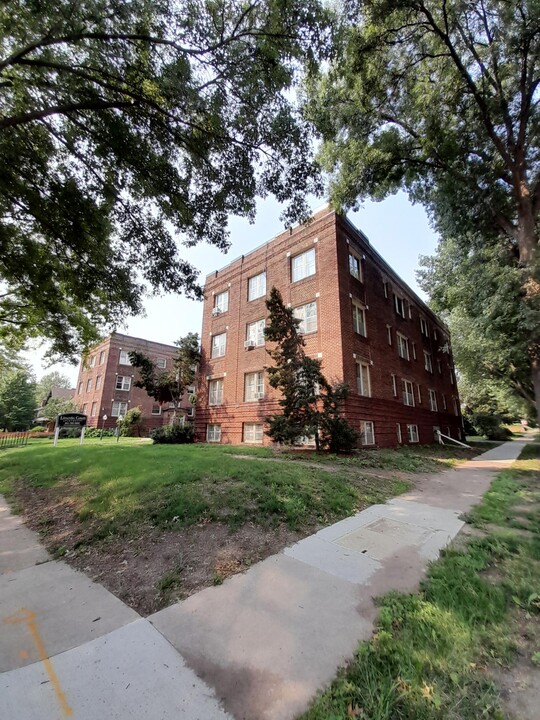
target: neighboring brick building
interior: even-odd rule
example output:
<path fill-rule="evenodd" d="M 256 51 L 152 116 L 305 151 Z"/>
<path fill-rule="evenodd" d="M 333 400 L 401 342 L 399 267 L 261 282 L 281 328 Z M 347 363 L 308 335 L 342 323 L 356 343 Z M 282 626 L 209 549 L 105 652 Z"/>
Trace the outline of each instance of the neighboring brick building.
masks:
<path fill-rule="evenodd" d="M 322 359 L 323 372 L 331 383 L 346 382 L 352 389 L 343 413 L 362 434 L 362 444 L 381 446 L 433 441 L 435 427 L 457 439 L 461 437 L 462 421 L 447 328 L 375 251 L 365 236 L 343 217 L 327 209 L 316 214 L 311 223 L 289 230 L 207 277 L 206 281 L 196 426 L 198 440 L 228 443 L 270 443 L 264 432 L 264 417 L 278 411 L 278 393 L 269 386 L 264 368 L 271 363 L 262 333 L 267 313 L 264 301 L 273 285 L 279 289 L 285 301 L 302 320 L 307 354 Z"/>
<path fill-rule="evenodd" d="M 135 351 L 142 352 L 164 369 L 170 369 L 172 361 L 178 350 L 176 347 L 116 333 L 114 333 L 93 348 L 81 362 L 76 388 L 75 400 L 80 410 L 88 416 L 88 427 L 96 427 L 115 428 L 118 417 L 125 414 L 129 408 L 140 406 L 143 411 L 145 432 L 169 422 L 170 412 L 169 407 L 161 406 L 142 389 L 135 386 L 138 371 L 129 362 L 128 352 Z M 194 413 L 186 392 L 182 405 L 187 411 L 190 417 Z M 103 424 L 103 415 L 107 415 L 107 419 Z"/>

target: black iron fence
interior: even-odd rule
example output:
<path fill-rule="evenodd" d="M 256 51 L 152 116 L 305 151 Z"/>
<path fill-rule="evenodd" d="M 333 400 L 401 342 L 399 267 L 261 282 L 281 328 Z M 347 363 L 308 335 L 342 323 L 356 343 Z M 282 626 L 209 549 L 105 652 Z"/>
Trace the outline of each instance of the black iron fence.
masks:
<path fill-rule="evenodd" d="M 13 432 L 1 433 L 0 431 L 0 449 L 18 447 L 27 445 L 30 432 Z"/>

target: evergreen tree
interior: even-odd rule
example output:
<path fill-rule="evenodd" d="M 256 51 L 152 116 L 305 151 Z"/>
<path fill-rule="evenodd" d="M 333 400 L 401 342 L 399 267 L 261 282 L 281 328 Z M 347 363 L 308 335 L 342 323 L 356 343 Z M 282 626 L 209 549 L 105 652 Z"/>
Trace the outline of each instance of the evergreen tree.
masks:
<path fill-rule="evenodd" d="M 36 407 L 35 402 L 35 381 L 28 368 L 20 367 L 5 374 L 0 382 L 0 425 L 9 431 L 17 431 L 26 430 L 32 426 Z"/>

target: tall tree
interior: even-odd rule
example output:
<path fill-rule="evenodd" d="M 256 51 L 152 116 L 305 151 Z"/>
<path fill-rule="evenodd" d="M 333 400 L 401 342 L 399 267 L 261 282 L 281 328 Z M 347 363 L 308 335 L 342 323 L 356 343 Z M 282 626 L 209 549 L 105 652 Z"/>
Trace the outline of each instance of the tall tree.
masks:
<path fill-rule="evenodd" d="M 535 0 L 444 0 L 365 0 L 348 3 L 348 13 L 343 19 L 342 44 L 336 49 L 335 60 L 327 73 L 311 85 L 308 111 L 325 137 L 320 160 L 333 174 L 331 196 L 338 207 L 353 206 L 368 195 L 379 200 L 403 187 L 413 200 L 423 203 L 443 236 L 456 238 L 471 251 L 488 246 L 501 248 L 520 273 L 520 299 L 537 318 L 527 342 L 535 396 L 540 399 L 540 367 L 539 262 L 540 164 L 538 87 L 540 82 L 540 6 Z"/>
<path fill-rule="evenodd" d="M 286 221 L 306 214 L 305 195 L 315 181 L 310 159 L 310 132 L 290 100 L 300 66 L 317 63 L 327 44 L 325 14 L 317 0 L 187 0 L 178 3 L 165 0 L 18 0 L 0 6 L 0 275 L 0 339 L 50 338 L 53 354 L 71 356 L 96 338 L 96 324 L 104 329 L 141 310 L 141 294 L 147 290 L 179 292 L 201 299 L 196 269 L 180 257 L 178 240 L 188 245 L 203 240 L 224 250 L 228 246 L 227 219 L 230 214 L 254 217 L 256 197 L 272 194 L 287 205 Z"/>
<path fill-rule="evenodd" d="M 0 380 L 0 426 L 9 431 L 27 430 L 32 424 L 36 407 L 35 402 L 35 380 L 27 367 L 20 367 L 3 374 Z"/>
<path fill-rule="evenodd" d="M 195 333 L 189 333 L 174 343 L 178 348 L 177 354 L 173 361 L 171 369 L 162 370 L 149 358 L 142 353 L 136 351 L 129 353 L 131 364 L 139 369 L 140 377 L 134 384 L 138 387 L 142 388 L 161 405 L 165 403 L 172 405 L 174 422 L 180 412 L 183 417 L 181 405 L 183 397 L 189 386 L 194 385 L 200 358 L 199 336 Z"/>
<path fill-rule="evenodd" d="M 44 400 L 51 389 L 55 387 L 65 389 L 72 389 L 72 384 L 69 378 L 65 375 L 57 371 L 52 371 L 42 376 L 36 385 L 36 399 L 38 404 Z"/>
<path fill-rule="evenodd" d="M 266 368 L 270 386 L 282 392 L 278 402 L 283 412 L 265 419 L 269 426 L 268 435 L 276 442 L 291 444 L 303 437 L 314 437 L 317 451 L 323 443 L 333 451 L 350 450 L 355 446 L 358 435 L 345 419 L 340 417 L 341 404 L 348 394 L 346 386 L 331 387 L 322 372 L 321 360 L 310 358 L 305 352 L 305 342 L 299 329 L 300 321 L 294 317 L 293 310 L 286 307 L 279 291 L 274 286 L 266 303 L 270 318 L 264 332 L 267 340 L 276 344 L 266 350 L 275 364 Z"/>

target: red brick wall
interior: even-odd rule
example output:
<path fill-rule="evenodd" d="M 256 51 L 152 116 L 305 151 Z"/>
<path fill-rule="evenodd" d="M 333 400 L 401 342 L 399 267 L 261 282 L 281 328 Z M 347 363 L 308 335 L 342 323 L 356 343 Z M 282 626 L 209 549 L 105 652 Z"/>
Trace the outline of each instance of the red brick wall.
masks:
<path fill-rule="evenodd" d="M 461 419 L 452 413 L 452 396 L 458 393 L 451 383 L 451 357 L 438 351 L 447 332 L 442 324 L 402 282 L 375 252 L 359 232 L 345 220 L 328 211 L 323 211 L 309 224 L 278 235 L 275 239 L 209 276 L 206 281 L 202 336 L 203 359 L 201 363 L 196 425 L 198 440 L 205 441 L 207 423 L 221 424 L 222 443 L 242 443 L 242 425 L 246 422 L 264 423 L 265 417 L 278 411 L 277 394 L 265 381 L 265 399 L 244 403 L 244 373 L 261 370 L 271 362 L 264 346 L 248 350 L 244 348 L 247 323 L 266 318 L 265 297 L 248 302 L 248 279 L 265 270 L 267 295 L 273 285 L 281 291 L 285 303 L 295 307 L 313 301 L 317 302 L 317 333 L 305 334 L 306 350 L 311 356 L 321 358 L 325 375 L 332 383 L 345 381 L 351 388 L 351 395 L 344 409 L 346 415 L 356 427 L 362 419 L 375 422 L 376 445 L 392 446 L 397 444 L 396 423 L 403 422 L 402 433 L 406 441 L 406 423 L 419 425 L 420 442 L 432 442 L 434 425 L 439 425 L 444 433 L 448 425 L 454 437 L 458 436 Z M 295 283 L 291 283 L 291 258 L 310 248 L 316 248 L 316 274 Z M 356 392 L 356 359 L 369 362 L 372 398 L 361 397 Z M 400 382 L 403 376 L 421 387 L 422 404 L 412 408 L 402 405 Z M 353 329 L 351 295 L 366 305 L 367 338 L 356 334 Z M 224 384 L 224 403 L 216 408 L 208 405 L 208 379 L 222 377 Z M 400 319 L 394 309 L 393 293 L 395 289 L 411 304 L 411 318 Z M 223 332 L 227 335 L 226 353 L 222 358 L 211 358 L 211 337 Z M 395 333 L 397 329 L 408 337 L 411 359 L 407 361 L 398 358 Z M 362 261 L 363 283 L 356 280 L 349 272 L 349 251 L 351 247 Z M 229 290 L 229 308 L 216 317 L 212 314 L 214 294 Z M 427 387 L 437 391 L 440 408 L 445 393 L 449 413 L 429 411 Z M 434 374 L 424 371 L 423 347 L 433 353 Z M 431 338 L 423 338 L 420 331 L 420 313 L 430 326 Z M 398 399 L 393 397 L 391 373 L 397 375 Z M 392 346 L 388 345 L 386 324 L 392 326 Z M 383 278 L 388 281 L 388 299 L 384 295 Z M 412 357 L 412 342 L 416 345 L 416 361 Z M 433 328 L 440 334 L 437 342 L 433 340 Z M 437 358 L 442 362 L 442 374 L 438 373 Z"/>
<path fill-rule="evenodd" d="M 138 377 L 138 371 L 130 365 L 119 364 L 121 350 L 131 351 L 138 350 L 154 360 L 162 357 L 167 363 L 167 368 L 171 368 L 171 362 L 177 351 L 175 347 L 115 333 L 89 351 L 85 364 L 81 361 L 77 383 L 75 399 L 81 412 L 85 403 L 89 427 L 101 427 L 103 423 L 102 417 L 105 413 L 108 417 L 104 424 L 105 428 L 116 428 L 117 418 L 112 416 L 112 401 L 128 402 L 128 409 L 139 406 L 143 411 L 143 425 L 145 433 L 168 422 L 170 414 L 164 406 L 161 415 L 152 415 L 152 407 L 157 404 L 145 391 L 134 384 Z M 131 377 L 131 387 L 129 391 L 115 389 L 118 375 Z M 95 390 L 97 376 L 101 376 L 101 388 Z M 106 352 L 103 363 L 99 364 L 100 351 Z M 182 405 L 189 408 L 189 402 L 186 394 Z M 92 405 L 95 401 L 97 414 L 91 415 Z M 95 365 L 92 369 L 89 365 L 91 357 L 95 357 Z M 91 390 L 86 392 L 87 380 L 91 380 Z M 79 385 L 82 381 L 82 392 L 79 394 Z"/>

